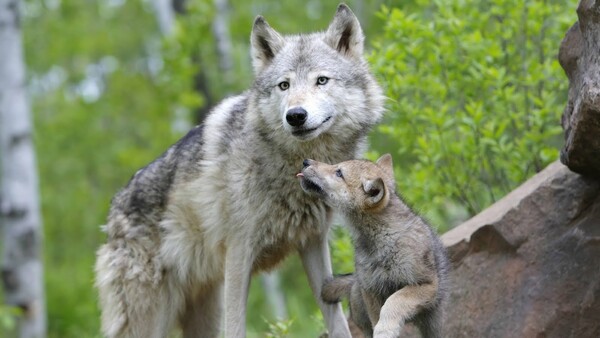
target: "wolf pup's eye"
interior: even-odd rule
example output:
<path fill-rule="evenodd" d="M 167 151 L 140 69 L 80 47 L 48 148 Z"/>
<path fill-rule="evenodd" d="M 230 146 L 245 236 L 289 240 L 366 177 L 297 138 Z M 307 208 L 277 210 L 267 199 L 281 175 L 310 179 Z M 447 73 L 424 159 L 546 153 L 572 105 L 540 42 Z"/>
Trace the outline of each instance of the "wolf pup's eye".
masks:
<path fill-rule="evenodd" d="M 327 83 L 329 79 L 330 78 L 323 76 L 321 76 L 317 78 L 317 85 L 323 85 L 327 84 Z"/>
<path fill-rule="evenodd" d="M 283 81 L 279 83 L 278 86 L 282 91 L 284 91 L 288 89 L 289 89 L 289 82 L 285 81 Z"/>
<path fill-rule="evenodd" d="M 336 176 L 342 178 L 343 178 L 343 175 L 341 169 L 337 169 L 335 172 Z"/>

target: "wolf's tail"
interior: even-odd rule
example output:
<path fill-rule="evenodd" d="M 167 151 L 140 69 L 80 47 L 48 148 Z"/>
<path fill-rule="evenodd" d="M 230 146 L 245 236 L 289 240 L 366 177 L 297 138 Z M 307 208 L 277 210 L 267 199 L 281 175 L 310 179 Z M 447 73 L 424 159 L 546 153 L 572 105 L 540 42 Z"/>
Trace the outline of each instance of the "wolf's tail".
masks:
<path fill-rule="evenodd" d="M 338 275 L 331 279 L 326 280 L 323 285 L 321 292 L 321 298 L 326 302 L 331 303 L 335 303 L 340 301 L 342 297 L 349 298 L 352 287 L 355 282 L 355 278 L 353 274 L 346 274 L 344 275 Z"/>

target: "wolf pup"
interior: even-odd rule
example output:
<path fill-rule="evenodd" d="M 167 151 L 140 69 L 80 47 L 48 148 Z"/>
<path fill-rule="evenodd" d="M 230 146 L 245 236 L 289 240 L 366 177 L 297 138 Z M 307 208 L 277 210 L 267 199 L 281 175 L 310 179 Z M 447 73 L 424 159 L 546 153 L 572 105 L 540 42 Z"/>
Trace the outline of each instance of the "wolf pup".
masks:
<path fill-rule="evenodd" d="M 327 302 L 338 302 L 343 295 L 350 299 L 350 317 L 363 332 L 366 337 L 398 337 L 405 322 L 412 321 L 418 326 L 424 337 L 441 337 L 442 306 L 446 297 L 448 265 L 444 247 L 434 231 L 396 195 L 391 155 L 386 154 L 375 163 L 362 160 L 354 160 L 331 165 L 305 159 L 303 170 L 298 174 L 303 190 L 320 198 L 338 211 L 348 224 L 355 248 L 355 275 L 340 276 L 326 282 L 322 290 L 322 297 Z"/>
<path fill-rule="evenodd" d="M 245 337 L 247 296 L 252 273 L 272 268 L 291 252 L 299 252 L 311 287 L 332 337 L 349 337 L 350 333 L 340 305 L 323 302 L 320 297 L 322 284 L 332 273 L 326 236 L 330 225 L 332 210 L 322 201 L 297 189 L 297 164 L 310 157 L 329 162 L 338 162 L 354 158 L 363 151 L 367 132 L 381 117 L 383 110 L 383 96 L 363 57 L 363 34 L 358 20 L 348 7 L 341 4 L 326 32 L 282 37 L 261 16 L 256 18 L 251 35 L 251 51 L 255 80 L 250 90 L 241 95 L 227 99 L 214 108 L 203 125 L 197 126 L 156 160 L 137 172 L 126 186 L 113 199 L 106 227 L 108 241 L 98 250 L 95 270 L 102 311 L 102 331 L 108 337 L 166 337 L 177 323 L 182 329 L 184 337 L 219 337 L 223 311 L 225 338 Z"/>

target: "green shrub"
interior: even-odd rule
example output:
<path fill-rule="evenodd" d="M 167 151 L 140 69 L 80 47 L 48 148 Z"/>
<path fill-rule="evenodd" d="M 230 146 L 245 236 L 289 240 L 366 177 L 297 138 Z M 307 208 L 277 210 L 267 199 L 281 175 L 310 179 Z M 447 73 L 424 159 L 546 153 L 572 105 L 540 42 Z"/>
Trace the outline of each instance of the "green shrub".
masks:
<path fill-rule="evenodd" d="M 399 190 L 421 210 L 443 228 L 478 212 L 504 195 L 557 158 L 561 130 L 559 119 L 566 100 L 567 80 L 556 59 L 560 42 L 565 32 L 575 20 L 575 3 L 564 1 L 512 1 L 439 0 L 419 2 L 408 11 L 384 7 L 379 16 L 385 23 L 384 34 L 374 42 L 374 50 L 370 56 L 371 65 L 385 88 L 389 101 L 387 117 L 372 140 L 373 148 L 380 152 L 391 152 L 394 157 Z"/>

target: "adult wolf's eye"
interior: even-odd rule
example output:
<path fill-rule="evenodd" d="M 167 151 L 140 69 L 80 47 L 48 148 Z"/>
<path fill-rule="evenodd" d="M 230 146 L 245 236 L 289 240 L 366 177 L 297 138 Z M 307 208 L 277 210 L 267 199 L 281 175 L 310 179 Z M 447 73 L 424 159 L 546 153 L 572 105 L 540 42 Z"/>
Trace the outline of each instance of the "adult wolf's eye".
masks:
<path fill-rule="evenodd" d="M 341 169 L 337 169 L 335 172 L 336 176 L 342 178 L 343 178 L 343 175 Z"/>
<path fill-rule="evenodd" d="M 289 82 L 285 81 L 283 81 L 278 84 L 278 87 L 283 91 L 287 90 L 289 87 Z"/>
<path fill-rule="evenodd" d="M 330 78 L 323 76 L 321 76 L 317 78 L 317 85 L 323 85 L 327 84 L 327 83 L 329 79 Z"/>

